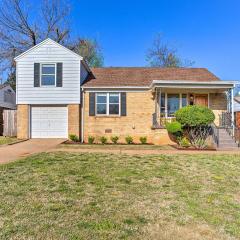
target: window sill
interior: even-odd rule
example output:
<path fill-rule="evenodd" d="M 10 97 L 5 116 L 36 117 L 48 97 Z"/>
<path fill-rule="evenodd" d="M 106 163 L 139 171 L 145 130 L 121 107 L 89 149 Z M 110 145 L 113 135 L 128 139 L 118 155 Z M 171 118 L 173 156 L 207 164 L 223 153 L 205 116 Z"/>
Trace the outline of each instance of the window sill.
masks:
<path fill-rule="evenodd" d="M 122 116 L 120 115 L 97 115 L 92 117 L 96 118 L 119 118 Z M 91 117 L 91 116 L 90 115 L 90 117 Z"/>

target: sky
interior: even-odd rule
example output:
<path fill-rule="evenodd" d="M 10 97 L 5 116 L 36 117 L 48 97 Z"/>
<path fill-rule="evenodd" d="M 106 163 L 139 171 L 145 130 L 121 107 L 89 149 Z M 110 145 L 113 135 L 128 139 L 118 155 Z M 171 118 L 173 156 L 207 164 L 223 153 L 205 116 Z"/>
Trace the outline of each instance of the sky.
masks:
<path fill-rule="evenodd" d="M 177 48 L 181 57 L 195 62 L 194 67 L 203 67 L 207 68 L 223 80 L 240 80 L 240 0 L 141 0 L 120 0 L 69 0 L 72 2 L 71 23 L 72 29 L 74 34 L 86 37 L 96 38 L 101 46 L 105 61 L 105 66 L 147 66 L 146 55 L 147 49 L 151 47 L 153 40 L 157 33 L 162 33 L 166 42 Z"/>

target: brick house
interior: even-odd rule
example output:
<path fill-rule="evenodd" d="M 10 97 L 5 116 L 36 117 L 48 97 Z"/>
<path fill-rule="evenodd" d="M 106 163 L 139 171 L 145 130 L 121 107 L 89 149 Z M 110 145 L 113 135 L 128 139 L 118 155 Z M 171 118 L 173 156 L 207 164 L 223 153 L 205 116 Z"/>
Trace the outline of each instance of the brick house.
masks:
<path fill-rule="evenodd" d="M 135 142 L 139 141 L 139 136 L 147 136 L 148 142 L 156 144 L 166 144 L 170 142 L 165 126 L 165 122 L 174 120 L 174 112 L 183 106 L 197 104 L 206 106 L 213 110 L 216 116 L 216 125 L 220 124 L 218 115 L 222 112 L 232 112 L 231 96 L 234 83 L 226 81 L 222 81 L 206 69 L 202 68 L 97 68 L 89 68 L 82 58 L 68 49 L 51 40 L 48 39 L 15 58 L 17 65 L 17 94 L 18 116 L 18 138 L 67 138 L 69 134 L 76 134 L 86 143 L 89 135 L 110 137 L 117 134 L 122 142 L 127 135 L 133 136 Z"/>

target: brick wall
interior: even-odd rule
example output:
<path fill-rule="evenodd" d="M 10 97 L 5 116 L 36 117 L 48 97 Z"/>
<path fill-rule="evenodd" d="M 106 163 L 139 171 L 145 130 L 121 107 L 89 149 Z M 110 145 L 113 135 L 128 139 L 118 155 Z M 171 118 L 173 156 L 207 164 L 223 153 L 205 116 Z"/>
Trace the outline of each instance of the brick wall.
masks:
<path fill-rule="evenodd" d="M 219 125 L 219 114 L 221 114 L 223 112 L 227 111 L 227 97 L 225 93 L 210 93 L 209 96 L 209 108 L 212 109 L 215 115 L 215 124 L 218 125 Z"/>
<path fill-rule="evenodd" d="M 80 137 L 80 105 L 78 104 L 70 104 L 72 105 L 68 105 L 68 134 L 74 134 Z"/>
<path fill-rule="evenodd" d="M 29 105 L 18 105 L 17 108 L 17 138 L 22 139 L 28 139 L 29 137 Z"/>
<path fill-rule="evenodd" d="M 125 142 L 125 137 L 129 135 L 134 138 L 134 142 L 138 143 L 141 136 L 147 136 L 148 142 L 152 142 L 157 144 L 171 142 L 169 138 L 165 129 L 157 130 L 152 130 L 152 115 L 155 110 L 155 103 L 151 91 L 147 91 L 143 92 L 127 92 L 127 116 L 112 117 L 110 116 L 89 116 L 89 93 L 84 94 L 85 99 L 84 116 L 84 141 L 87 142 L 88 136 L 95 136 L 96 138 L 100 136 L 107 136 L 109 140 L 110 137 L 116 135 L 120 137 L 120 142 Z"/>

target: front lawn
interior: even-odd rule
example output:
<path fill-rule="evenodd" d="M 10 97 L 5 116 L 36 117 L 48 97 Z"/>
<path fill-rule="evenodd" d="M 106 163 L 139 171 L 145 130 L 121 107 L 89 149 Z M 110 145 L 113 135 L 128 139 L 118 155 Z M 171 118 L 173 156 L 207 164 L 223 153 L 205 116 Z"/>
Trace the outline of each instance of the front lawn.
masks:
<path fill-rule="evenodd" d="M 164 240 L 189 239 L 240 239 L 240 156 L 231 155 L 210 155 L 134 156 L 105 154 L 79 154 L 59 152 L 39 154 L 14 163 L 0 166 L 0 239 L 124 239 L 159 239 Z"/>
<path fill-rule="evenodd" d="M 6 137 L 0 136 L 0 145 L 9 144 L 13 143 L 17 141 L 17 138 L 13 137 Z"/>

